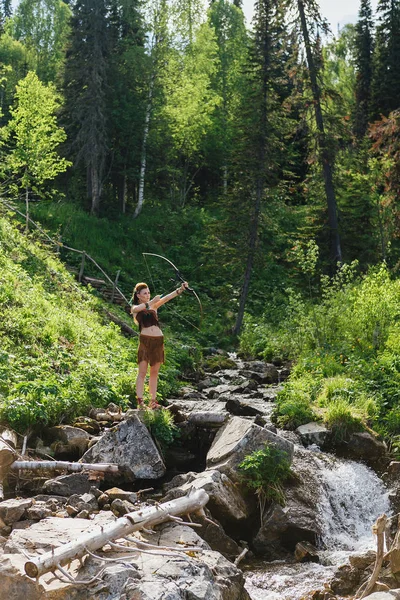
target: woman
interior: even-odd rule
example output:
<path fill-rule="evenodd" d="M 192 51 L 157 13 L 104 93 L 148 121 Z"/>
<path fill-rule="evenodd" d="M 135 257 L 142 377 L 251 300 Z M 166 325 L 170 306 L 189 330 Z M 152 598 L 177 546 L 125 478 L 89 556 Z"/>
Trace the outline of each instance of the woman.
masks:
<path fill-rule="evenodd" d="M 139 408 L 144 406 L 143 401 L 144 382 L 149 364 L 150 366 L 149 388 L 151 399 L 150 408 L 155 408 L 159 407 L 157 400 L 157 391 L 158 375 L 161 364 L 164 363 L 164 340 L 162 332 L 159 325 L 157 309 L 167 302 L 180 295 L 188 286 L 187 282 L 182 283 L 181 287 L 162 297 L 158 295 L 151 299 L 149 289 L 146 283 L 143 282 L 136 285 L 133 292 L 131 313 L 134 315 L 135 322 L 139 325 L 140 337 L 140 341 L 138 351 L 138 374 L 136 383 L 137 405 Z"/>

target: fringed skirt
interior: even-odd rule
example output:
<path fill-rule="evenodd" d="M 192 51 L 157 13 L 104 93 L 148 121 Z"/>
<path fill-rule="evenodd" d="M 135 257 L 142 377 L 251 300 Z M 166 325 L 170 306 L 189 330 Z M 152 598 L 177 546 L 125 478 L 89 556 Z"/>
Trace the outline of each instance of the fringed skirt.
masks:
<path fill-rule="evenodd" d="M 138 349 L 138 363 L 145 361 L 152 366 L 158 363 L 164 363 L 164 336 L 149 336 L 140 334 L 139 341 L 140 341 Z"/>

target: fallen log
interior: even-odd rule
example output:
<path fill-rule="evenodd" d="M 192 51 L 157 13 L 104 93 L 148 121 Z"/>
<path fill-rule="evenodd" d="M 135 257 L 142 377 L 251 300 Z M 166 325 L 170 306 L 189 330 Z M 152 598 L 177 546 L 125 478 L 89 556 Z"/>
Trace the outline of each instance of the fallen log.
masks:
<path fill-rule="evenodd" d="M 94 532 L 84 535 L 77 540 L 54 549 L 25 563 L 25 573 L 32 578 L 37 578 L 46 573 L 61 567 L 76 558 L 80 558 L 85 554 L 99 549 L 112 540 L 124 537 L 143 528 L 148 528 L 169 520 L 173 516 L 201 511 L 210 498 L 204 490 L 198 490 L 187 496 L 165 503 L 129 513 L 120 518 L 116 521 L 99 528 Z"/>
<path fill-rule="evenodd" d="M 29 470 L 52 469 L 64 469 L 69 471 L 78 472 L 84 470 L 98 471 L 111 473 L 115 473 L 119 471 L 119 465 L 107 463 L 78 463 L 63 461 L 21 461 L 17 460 L 12 463 L 9 468 L 13 470 L 18 470 L 22 469 Z"/>

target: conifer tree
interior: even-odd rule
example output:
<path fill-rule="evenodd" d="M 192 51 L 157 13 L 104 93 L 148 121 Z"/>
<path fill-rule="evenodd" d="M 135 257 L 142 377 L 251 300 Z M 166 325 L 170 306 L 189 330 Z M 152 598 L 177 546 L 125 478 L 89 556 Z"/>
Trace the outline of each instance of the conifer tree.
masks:
<path fill-rule="evenodd" d="M 2 2 L 1 11 L 5 19 L 11 17 L 12 13 L 12 0 L 2 0 Z"/>
<path fill-rule="evenodd" d="M 371 3 L 370 0 L 361 0 L 361 4 L 359 14 L 359 18 L 356 27 L 355 50 L 356 76 L 356 106 L 354 120 L 354 133 L 358 138 L 362 138 L 365 134 L 367 129 L 370 112 L 372 72 L 373 42 L 373 23 Z"/>
<path fill-rule="evenodd" d="M 73 15 L 71 23 L 72 30 L 69 49 L 67 50 L 64 90 L 66 100 L 65 115 L 70 152 L 75 164 L 83 163 L 86 170 L 87 191 L 90 202 L 90 212 L 97 215 L 99 211 L 108 146 L 106 93 L 109 55 L 109 42 L 107 22 L 107 8 L 105 0 L 76 0 L 73 9 Z"/>
<path fill-rule="evenodd" d="M 251 44 L 248 69 L 247 93 L 242 97 L 247 108 L 247 114 L 242 122 L 244 136 L 242 142 L 238 147 L 241 167 L 239 175 L 242 179 L 240 186 L 240 199 L 244 209 L 242 213 L 243 218 L 248 220 L 248 231 L 246 247 L 244 248 L 245 266 L 237 316 L 233 332 L 237 336 L 241 330 L 255 259 L 263 204 L 267 197 L 267 190 L 276 184 L 278 167 L 277 145 L 277 113 L 279 109 L 279 83 L 283 68 L 282 53 L 282 40 L 284 29 L 284 15 L 282 3 L 269 0 L 258 0 L 255 6 L 254 29 L 253 40 Z M 244 194 L 249 198 L 250 202 L 243 202 Z"/>
<path fill-rule="evenodd" d="M 373 65 L 372 98 L 372 102 L 371 115 L 372 119 L 377 119 L 381 115 L 388 116 L 391 111 L 399 108 L 400 102 L 400 0 L 379 0 L 377 8 L 377 17 L 376 38 Z"/>
<path fill-rule="evenodd" d="M 326 25 L 320 16 L 318 6 L 314 0 L 296 0 L 299 19 L 299 24 L 305 48 L 311 89 L 313 100 L 316 126 L 318 133 L 318 140 L 321 164 L 323 173 L 325 193 L 327 202 L 328 213 L 329 241 L 331 262 L 334 267 L 342 261 L 342 255 L 338 225 L 337 206 L 333 178 L 333 158 L 329 148 L 322 110 L 321 101 L 321 94 L 320 71 L 318 64 L 321 54 L 316 51 L 316 41 L 318 44 L 318 33 L 314 44 L 310 35 L 310 30 L 326 29 Z"/>

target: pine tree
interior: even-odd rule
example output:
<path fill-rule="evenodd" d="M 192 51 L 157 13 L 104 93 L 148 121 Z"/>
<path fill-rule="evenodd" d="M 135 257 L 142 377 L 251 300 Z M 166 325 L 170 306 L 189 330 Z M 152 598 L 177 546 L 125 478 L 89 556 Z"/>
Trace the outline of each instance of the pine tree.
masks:
<path fill-rule="evenodd" d="M 12 13 L 12 0 L 2 0 L 2 4 L 1 11 L 5 19 L 11 17 Z"/>
<path fill-rule="evenodd" d="M 73 8 L 72 29 L 70 45 L 67 51 L 64 90 L 66 100 L 65 113 L 70 152 L 75 164 L 83 163 L 86 170 L 87 190 L 90 201 L 90 212 L 98 215 L 102 191 L 104 171 L 109 142 L 107 133 L 107 113 L 106 98 L 109 52 L 109 42 L 107 22 L 107 9 L 105 0 L 77 0 Z"/>
<path fill-rule="evenodd" d="M 281 40 L 285 38 L 283 3 L 270 0 L 258 0 L 255 6 L 254 31 L 249 58 L 247 88 L 243 98 L 243 110 L 247 112 L 242 120 L 243 138 L 237 149 L 240 156 L 238 179 L 237 194 L 242 206 L 241 217 L 248 225 L 247 242 L 242 254 L 245 259 L 245 267 L 239 301 L 238 313 L 233 331 L 236 335 L 240 334 L 244 316 L 256 254 L 262 210 L 270 189 L 276 185 L 278 176 L 279 136 L 278 126 L 281 88 L 280 83 L 283 78 L 284 61 L 282 59 L 284 45 Z M 244 197 L 249 198 L 250 202 L 243 202 Z"/>
<path fill-rule="evenodd" d="M 379 0 L 377 8 L 377 20 L 375 49 L 373 63 L 372 100 L 371 115 L 372 119 L 377 119 L 381 115 L 388 116 L 391 111 L 399 108 L 400 102 L 400 0 Z"/>
<path fill-rule="evenodd" d="M 318 32 L 320 28 L 326 29 L 326 25 L 321 18 L 315 0 L 296 0 L 299 18 L 299 24 L 305 48 L 315 115 L 315 120 L 318 133 L 318 141 L 321 165 L 323 173 L 325 193 L 327 200 L 330 254 L 332 266 L 336 267 L 337 263 L 342 261 L 342 255 L 338 225 L 337 206 L 333 178 L 333 171 L 332 167 L 333 159 L 328 142 L 321 105 L 321 90 L 319 61 L 321 56 L 320 52 L 316 51 L 316 44 L 318 44 Z M 313 29 L 317 31 L 315 42 L 313 43 L 310 33 Z"/>
<path fill-rule="evenodd" d="M 356 107 L 354 119 L 354 133 L 358 138 L 362 138 L 365 134 L 367 129 L 370 112 L 372 69 L 373 45 L 373 23 L 371 3 L 370 0 L 361 0 L 361 4 L 359 14 L 359 19 L 356 25 L 355 52 L 355 59 L 357 76 L 356 85 Z"/>

